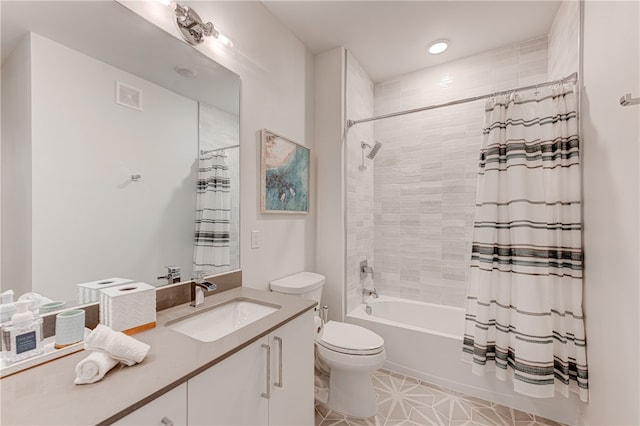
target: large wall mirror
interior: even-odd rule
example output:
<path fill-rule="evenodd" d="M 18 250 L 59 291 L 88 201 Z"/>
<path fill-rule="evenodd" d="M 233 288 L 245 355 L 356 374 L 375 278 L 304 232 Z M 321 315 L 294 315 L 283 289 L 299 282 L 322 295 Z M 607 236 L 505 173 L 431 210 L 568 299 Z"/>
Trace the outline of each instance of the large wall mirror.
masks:
<path fill-rule="evenodd" d="M 53 300 L 77 301 L 77 284 L 115 277 L 145 282 L 158 286 L 168 283 L 166 266 L 181 267 L 181 280 L 189 280 L 198 269 L 209 275 L 239 269 L 239 101 L 240 77 L 114 1 L 1 1 L 2 60 L 2 290 L 14 289 L 16 296 L 33 291 Z"/>

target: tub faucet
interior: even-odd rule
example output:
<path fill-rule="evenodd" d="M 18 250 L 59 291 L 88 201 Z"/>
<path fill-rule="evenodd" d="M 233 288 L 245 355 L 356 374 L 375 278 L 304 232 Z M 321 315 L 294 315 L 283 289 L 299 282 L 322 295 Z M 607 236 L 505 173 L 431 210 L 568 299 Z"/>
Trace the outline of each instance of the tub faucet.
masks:
<path fill-rule="evenodd" d="M 362 292 L 363 296 L 371 296 L 374 298 L 378 298 L 379 296 L 379 295 L 376 289 L 374 288 L 371 290 L 365 288 Z"/>

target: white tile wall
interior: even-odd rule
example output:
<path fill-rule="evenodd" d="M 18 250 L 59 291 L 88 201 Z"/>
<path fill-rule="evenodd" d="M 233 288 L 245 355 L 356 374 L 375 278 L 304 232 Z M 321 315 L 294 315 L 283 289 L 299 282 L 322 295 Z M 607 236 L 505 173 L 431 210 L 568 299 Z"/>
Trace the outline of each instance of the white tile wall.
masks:
<path fill-rule="evenodd" d="M 548 50 L 548 79 L 553 80 L 559 79 L 579 70 L 579 11 L 580 5 L 578 1 L 563 0 L 561 4 L 548 34 L 549 45 Z"/>
<path fill-rule="evenodd" d="M 382 142 L 383 146 L 375 160 L 374 177 L 374 254 L 376 273 L 375 287 L 383 294 L 455 306 L 464 306 L 467 273 L 475 200 L 477 162 L 484 114 L 483 101 L 469 103 L 377 121 L 374 125 L 375 138 Z M 408 74 L 375 85 L 375 115 L 398 111 L 540 82 L 547 81 L 547 37 L 543 37 L 509 45 L 473 56 Z M 349 150 L 356 150 L 355 144 L 350 142 Z M 352 128 L 362 131 L 359 125 Z"/>
<path fill-rule="evenodd" d="M 366 257 L 376 270 L 375 287 L 383 294 L 463 307 L 474 212 L 478 152 L 483 122 L 483 100 L 354 126 L 347 135 L 347 312 L 360 303 L 362 285 L 371 286 L 370 279 L 359 281 L 358 263 Z M 349 55 L 347 70 L 347 118 L 354 120 L 542 82 L 563 77 L 578 70 L 579 2 L 565 0 L 561 4 L 548 36 L 508 45 L 469 57 L 400 76 L 373 86 L 370 80 L 353 56 Z M 383 146 L 373 162 L 366 160 L 367 170 L 360 170 L 360 140 L 371 144 L 375 137 Z"/>

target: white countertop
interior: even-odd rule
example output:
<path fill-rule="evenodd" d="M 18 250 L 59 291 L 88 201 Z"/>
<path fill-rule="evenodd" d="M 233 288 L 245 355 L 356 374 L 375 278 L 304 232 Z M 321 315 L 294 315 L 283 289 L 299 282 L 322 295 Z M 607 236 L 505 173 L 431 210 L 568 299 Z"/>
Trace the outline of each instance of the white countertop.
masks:
<path fill-rule="evenodd" d="M 112 369 L 100 382 L 87 385 L 74 385 L 76 364 L 88 355 L 85 350 L 16 374 L 0 380 L 0 397 L 1 405 L 0 422 L 3 426 L 14 425 L 83 425 L 110 424 L 208 368 L 315 306 L 315 302 L 301 298 L 247 288 L 240 287 L 207 297 L 202 307 L 194 308 L 186 304 L 158 312 L 156 328 L 132 336 L 150 345 L 150 352 L 142 363 L 128 368 L 121 364 Z M 281 306 L 277 311 L 218 340 L 208 343 L 198 341 L 162 326 L 168 321 L 227 301 L 238 296 Z"/>

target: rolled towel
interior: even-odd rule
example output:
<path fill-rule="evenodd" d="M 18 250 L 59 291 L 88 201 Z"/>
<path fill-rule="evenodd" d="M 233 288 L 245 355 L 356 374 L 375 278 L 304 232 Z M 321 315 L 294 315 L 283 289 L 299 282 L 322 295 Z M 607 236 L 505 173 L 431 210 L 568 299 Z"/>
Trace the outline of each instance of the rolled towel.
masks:
<path fill-rule="evenodd" d="M 129 366 L 139 363 L 145 358 L 150 348 L 148 344 L 141 342 L 121 332 L 117 332 L 106 326 L 99 324 L 85 339 L 85 349 L 92 350 L 100 350 L 105 352 L 113 358 Z"/>
<path fill-rule="evenodd" d="M 102 379 L 107 372 L 118 364 L 118 360 L 112 358 L 106 353 L 99 351 L 95 351 L 77 364 L 75 369 L 77 377 L 74 382 L 76 384 L 87 384 L 94 383 Z"/>

